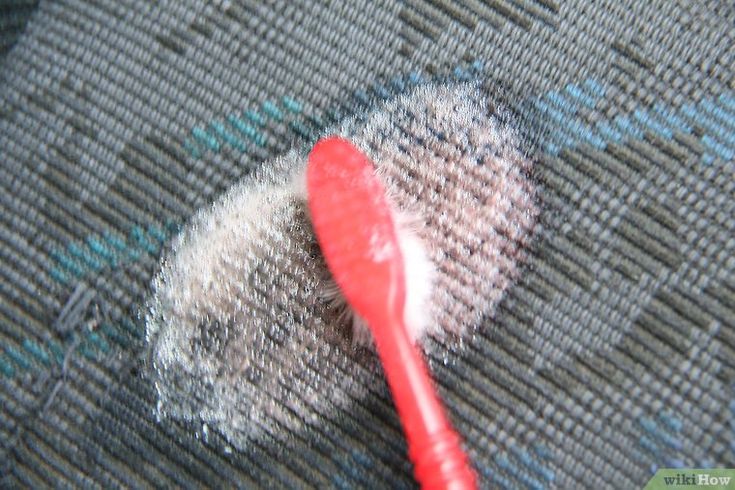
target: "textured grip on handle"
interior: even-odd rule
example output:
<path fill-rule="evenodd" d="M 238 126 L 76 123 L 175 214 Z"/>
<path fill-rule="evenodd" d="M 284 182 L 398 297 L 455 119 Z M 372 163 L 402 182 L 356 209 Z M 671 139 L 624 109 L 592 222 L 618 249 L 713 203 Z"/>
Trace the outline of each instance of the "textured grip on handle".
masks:
<path fill-rule="evenodd" d="M 376 325 L 388 325 L 388 328 L 375 327 L 377 333 L 375 337 L 386 375 L 406 434 L 409 450 L 409 457 L 414 465 L 414 474 L 423 489 L 476 489 L 476 476 L 462 447 L 458 433 L 453 429 L 430 379 L 427 367 L 421 354 L 409 341 L 401 318 L 394 316 L 392 320 L 386 319 Z"/>
<path fill-rule="evenodd" d="M 456 432 L 451 429 L 445 429 L 430 436 L 429 440 L 424 445 L 411 448 L 409 456 L 414 465 L 414 473 L 422 489 L 432 489 L 467 490 L 476 488 L 476 477 L 462 448 L 460 439 Z"/>

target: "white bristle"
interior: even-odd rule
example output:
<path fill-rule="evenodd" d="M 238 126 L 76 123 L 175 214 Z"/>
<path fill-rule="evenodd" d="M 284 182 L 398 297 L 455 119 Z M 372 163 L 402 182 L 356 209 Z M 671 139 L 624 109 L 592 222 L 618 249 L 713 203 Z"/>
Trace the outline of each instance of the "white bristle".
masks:
<path fill-rule="evenodd" d="M 405 289 L 406 293 L 404 313 L 404 320 L 409 336 L 414 342 L 418 342 L 425 334 L 434 332 L 429 332 L 430 327 L 437 325 L 433 321 L 433 306 L 431 301 L 436 272 L 427 252 L 425 244 L 409 226 L 416 220 L 403 213 L 396 213 L 397 233 L 404 264 Z"/>
<path fill-rule="evenodd" d="M 410 339 L 417 344 L 427 333 L 437 333 L 430 328 L 436 325 L 433 321 L 431 296 L 436 274 L 436 270 L 428 255 L 425 244 L 418 236 L 415 231 L 421 221 L 409 212 L 393 211 L 393 218 L 404 265 L 405 294 L 404 321 Z M 322 293 L 340 313 L 340 318 L 351 325 L 353 342 L 359 346 L 373 346 L 372 335 L 366 322 L 351 308 L 341 292 L 338 285 L 329 280 L 325 285 Z"/>

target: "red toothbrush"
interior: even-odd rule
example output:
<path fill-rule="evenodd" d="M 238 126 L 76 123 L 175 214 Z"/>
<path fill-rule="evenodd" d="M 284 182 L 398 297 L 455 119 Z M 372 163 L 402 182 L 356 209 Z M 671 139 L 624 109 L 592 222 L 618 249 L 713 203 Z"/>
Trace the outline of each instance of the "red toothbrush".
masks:
<path fill-rule="evenodd" d="M 476 477 L 462 448 L 460 438 L 449 422 L 429 376 L 425 361 L 408 336 L 404 322 L 406 287 L 404 263 L 395 222 L 384 188 L 371 161 L 347 140 L 337 137 L 328 137 L 317 142 L 309 156 L 306 178 L 309 210 L 318 242 L 334 279 L 350 305 L 369 325 L 408 441 L 409 457 L 413 464 L 416 479 L 425 489 L 468 489 L 476 487 Z"/>

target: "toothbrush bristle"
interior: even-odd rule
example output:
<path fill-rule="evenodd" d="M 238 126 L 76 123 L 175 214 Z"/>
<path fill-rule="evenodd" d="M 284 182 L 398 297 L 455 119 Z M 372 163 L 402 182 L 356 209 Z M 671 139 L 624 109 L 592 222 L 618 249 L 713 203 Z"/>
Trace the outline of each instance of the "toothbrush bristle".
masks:
<path fill-rule="evenodd" d="M 396 233 L 403 260 L 405 283 L 404 323 L 411 342 L 420 344 L 427 335 L 438 333 L 434 321 L 434 313 L 431 298 L 437 274 L 436 268 L 431 259 L 426 244 L 418 234 L 422 221 L 420 217 L 412 212 L 393 209 Z M 351 339 L 354 345 L 364 347 L 373 345 L 372 335 L 366 322 L 347 302 L 339 287 L 330 276 L 322 287 L 322 297 L 329 301 L 333 309 L 337 311 L 340 323 L 350 325 L 352 333 Z"/>

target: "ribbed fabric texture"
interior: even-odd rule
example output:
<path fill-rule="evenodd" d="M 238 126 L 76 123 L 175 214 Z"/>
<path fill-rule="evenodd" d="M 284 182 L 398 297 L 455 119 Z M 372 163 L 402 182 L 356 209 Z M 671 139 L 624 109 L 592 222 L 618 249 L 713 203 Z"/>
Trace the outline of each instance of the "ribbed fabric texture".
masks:
<path fill-rule="evenodd" d="M 539 212 L 526 263 L 497 306 L 462 343 L 438 340 L 430 351 L 435 379 L 486 488 L 633 488 L 642 486 L 659 466 L 734 466 L 735 406 L 735 76 L 735 12 L 726 1 L 597 2 L 538 0 L 360 2 L 215 2 L 63 1 L 7 3 L 0 7 L 0 165 L 0 399 L 0 478 L 3 486 L 138 487 L 142 486 L 413 487 L 399 423 L 379 372 L 364 374 L 374 382 L 361 394 L 299 423 L 271 428 L 240 448 L 214 429 L 171 417 L 158 418 L 158 394 L 150 377 L 143 312 L 160 259 L 184 223 L 233 184 L 292 148 L 305 148 L 323 130 L 422 84 L 479 80 L 492 103 L 508 111 L 523 149 L 531 158 Z M 339 355 L 329 351 L 317 369 L 343 370 L 349 378 L 353 364 L 332 364 Z"/>

